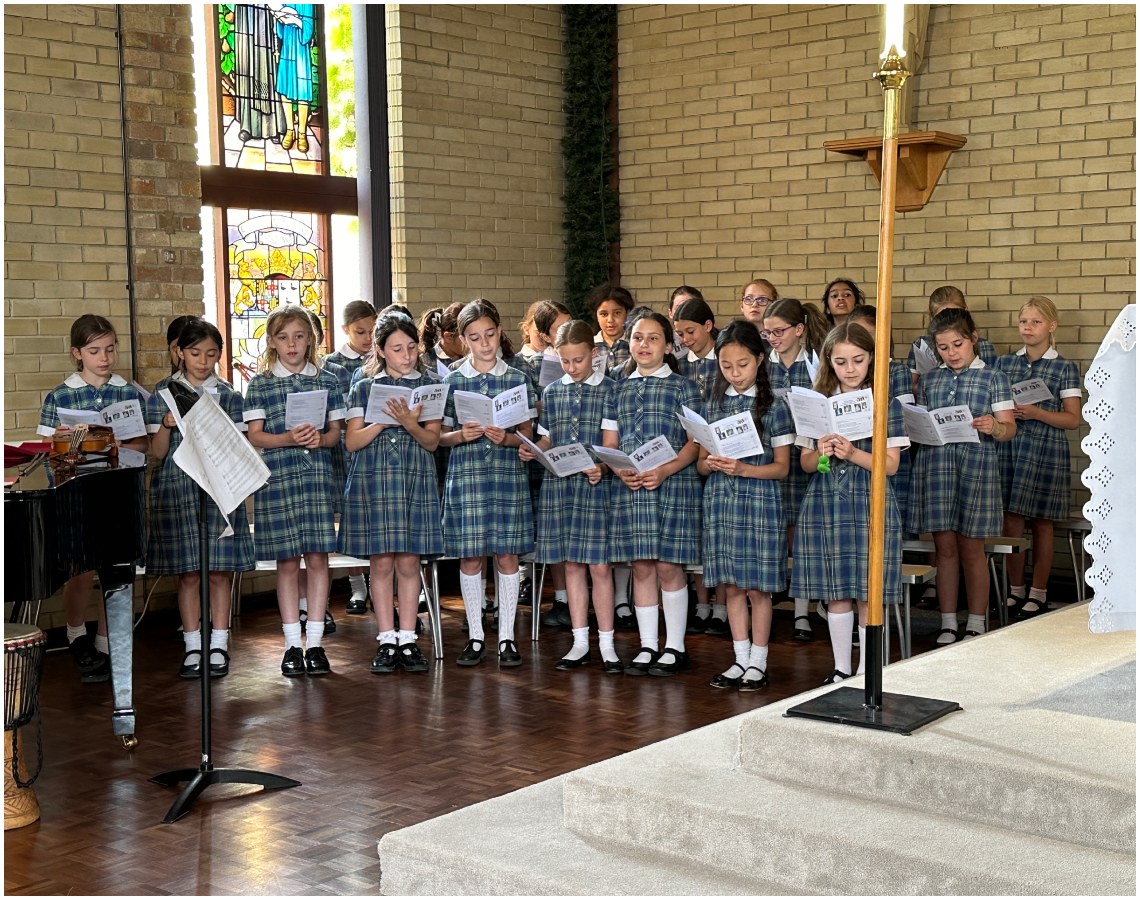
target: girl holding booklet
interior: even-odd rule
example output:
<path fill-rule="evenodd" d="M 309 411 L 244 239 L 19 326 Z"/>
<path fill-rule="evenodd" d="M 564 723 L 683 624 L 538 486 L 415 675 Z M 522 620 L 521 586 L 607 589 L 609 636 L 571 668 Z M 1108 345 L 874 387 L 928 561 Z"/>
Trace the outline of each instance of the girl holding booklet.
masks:
<path fill-rule="evenodd" d="M 938 446 L 919 444 L 912 469 L 908 530 L 915 533 L 933 532 L 937 562 L 936 584 L 943 625 L 935 642 L 948 645 L 959 640 L 957 614 L 959 566 L 965 570 L 968 615 L 964 638 L 984 634 L 989 585 L 983 539 L 1001 534 L 1002 520 L 1001 485 L 996 442 L 1012 441 L 1017 429 L 1009 379 L 1001 371 L 988 367 L 977 355 L 977 332 L 972 316 L 964 308 L 946 308 L 931 321 L 928 337 L 944 363 L 921 378 L 919 391 L 930 410 L 964 405 L 969 410 L 970 424 L 979 434 L 979 443 L 959 442 Z"/>
<path fill-rule="evenodd" d="M 565 563 L 566 590 L 574 644 L 557 665 L 558 670 L 576 669 L 590 661 L 588 614 L 590 595 L 587 586 L 587 569 L 593 585 L 593 603 L 598 624 L 598 642 L 604 672 L 621 673 L 624 667 L 614 648 L 614 601 L 608 532 L 610 479 L 601 465 L 562 478 L 547 473 L 542 482 L 538 506 L 536 560 L 544 564 Z M 542 450 L 573 444 L 594 445 L 602 442 L 602 413 L 616 385 L 601 372 L 593 373 L 593 360 L 597 353 L 590 324 L 579 319 L 563 324 L 553 340 L 566 375 L 545 387 L 538 427 L 540 437 L 536 444 Z M 523 460 L 535 460 L 535 454 L 524 444 L 518 452 Z"/>
<path fill-rule="evenodd" d="M 750 414 L 764 449 L 762 453 L 739 459 L 713 455 L 703 446 L 699 449 L 698 470 L 708 476 L 703 495 L 704 518 L 703 549 L 706 583 L 725 589 L 735 661 L 726 671 L 712 678 L 711 686 L 751 692 L 768 685 L 767 662 L 772 615 L 772 594 L 787 586 L 787 538 L 779 480 L 787 476 L 794 428 L 785 402 L 775 399 L 764 368 L 765 346 L 754 326 L 744 321 L 734 321 L 718 335 L 715 349 L 719 370 L 704 416 L 711 423 L 743 412 Z M 752 603 L 751 640 L 749 636 L 747 597 Z"/>
<path fill-rule="evenodd" d="M 351 453 L 340 534 L 340 551 L 354 557 L 368 557 L 372 598 L 379 646 L 370 667 L 373 674 L 393 673 L 398 667 L 410 672 L 428 671 L 428 662 L 416 645 L 416 624 L 420 586 L 419 563 L 422 556 L 443 554 L 443 543 L 432 453 L 440 442 L 441 418 L 437 416 L 422 422 L 423 404 L 411 406 L 402 397 L 391 397 L 383 406 L 383 420 L 375 421 L 367 414 L 373 389 L 384 386 L 413 389 L 436 380 L 430 372 L 421 372 L 418 348 L 419 334 L 413 321 L 403 315 L 382 316 L 375 324 L 371 352 L 353 386 L 348 406 L 346 448 Z M 399 632 L 395 628 L 393 606 L 393 574 L 397 585 Z"/>
<path fill-rule="evenodd" d="M 214 373 L 223 348 L 223 339 L 216 326 L 198 318 L 185 325 L 175 343 L 180 362 L 177 373 L 159 382 L 146 404 L 146 418 L 151 456 L 158 462 L 150 480 L 150 509 L 146 559 L 148 574 L 178 576 L 178 601 L 185 647 L 179 675 L 184 678 L 200 678 L 203 652 L 200 628 L 198 486 L 172 459 L 183 439 L 173 416 L 159 392 L 175 381 L 200 394 L 211 393 L 239 430 L 245 432 L 243 396 Z M 230 584 L 233 572 L 254 569 L 254 552 L 243 503 L 230 514 L 233 536 L 220 538 L 226 524 L 216 504 L 209 503 L 209 580 L 211 628 L 208 667 L 210 676 L 219 677 L 229 674 L 229 623 L 231 599 Z"/>
<path fill-rule="evenodd" d="M 867 610 L 868 556 L 872 438 L 851 439 L 832 432 L 814 440 L 798 435 L 796 441 L 802 447 L 801 464 L 806 471 L 816 471 L 821 453 L 831 457 L 830 471 L 816 474 L 808 486 L 795 535 L 791 594 L 819 598 L 828 602 L 828 624 L 835 667 L 823 682 L 829 684 L 851 677 L 853 602 L 858 604 L 860 648 L 864 648 Z M 846 323 L 831 330 L 824 343 L 814 389 L 827 397 L 871 389 L 873 380 L 874 338 L 858 324 Z M 901 587 L 902 536 L 899 512 L 888 479 L 884 544 L 884 598 L 897 597 Z M 888 477 L 897 470 L 901 451 L 909 445 L 898 404 L 892 403 L 888 422 L 886 469 Z M 861 651 L 858 675 L 864 672 L 865 653 Z"/>
<path fill-rule="evenodd" d="M 818 307 L 811 303 L 804 303 L 792 298 L 780 298 L 769 303 L 765 308 L 761 338 L 772 347 L 766 363 L 766 374 L 776 397 L 781 400 L 793 386 L 811 389 L 819 364 L 819 352 L 829 330 L 828 322 Z M 800 449 L 793 444 L 790 450 L 789 475 L 779 481 L 787 527 L 787 546 L 790 553 L 793 546 L 795 526 L 811 474 L 803 470 L 800 464 Z M 805 642 L 814 640 L 809 614 L 810 597 L 794 597 L 793 638 Z"/>
<path fill-rule="evenodd" d="M 117 336 L 113 325 L 104 317 L 86 313 L 72 323 L 70 331 L 70 348 L 75 370 L 63 383 L 49 392 L 43 404 L 37 433 L 50 439 L 58 428 L 68 428 L 60 422 L 60 409 L 100 411 L 114 404 L 129 401 L 139 403 L 141 413 L 142 399 L 136 389 L 120 376 L 113 373 L 116 358 Z M 87 683 L 107 681 L 110 676 L 104 604 L 98 603 L 98 626 L 94 642 L 87 633 L 85 620 L 94 578 L 94 572 L 86 572 L 69 579 L 63 589 L 67 637 L 71 652 L 81 672 L 81 681 Z M 122 446 L 142 452 L 146 451 L 146 440 L 144 436 L 122 442 Z"/>
<path fill-rule="evenodd" d="M 684 642 L 687 620 L 687 592 L 683 567 L 700 561 L 701 488 L 696 466 L 697 445 L 686 433 L 678 417 L 684 405 L 696 410 L 701 401 L 695 384 L 677 373 L 672 351 L 674 329 L 666 316 L 652 311 L 634 323 L 630 344 L 635 369 L 612 393 L 603 416 L 603 446 L 632 455 L 645 444 L 663 436 L 674 458 L 645 471 L 619 470 L 611 494 L 610 557 L 613 562 L 633 561 L 634 607 L 642 645 L 625 674 L 669 676 L 687 669 L 690 665 Z M 666 626 L 666 649 L 658 654 L 658 583 Z"/>
<path fill-rule="evenodd" d="M 255 493 L 255 547 L 257 558 L 277 560 L 278 586 L 277 595 L 286 647 L 280 670 L 286 677 L 329 674 L 330 666 L 322 645 L 329 588 L 328 553 L 336 551 L 333 496 L 333 448 L 339 446 L 345 406 L 338 377 L 318 365 L 317 342 L 312 321 L 303 306 L 283 306 L 271 311 L 266 324 L 267 348 L 246 393 L 244 418 L 248 425 L 250 442 L 263 451 L 262 458 L 271 471 L 270 481 Z M 305 624 L 307 650 L 302 654 L 299 591 L 300 556 L 305 555 L 309 615 Z"/>
<path fill-rule="evenodd" d="M 1015 353 L 999 358 L 996 368 L 1008 376 L 1014 392 L 1014 417 L 1019 423 L 1015 440 L 999 445 L 1004 507 L 1004 535 L 1021 537 L 1028 519 L 1032 533 L 1034 562 L 1031 587 L 1026 598 L 1024 553 L 1010 555 L 1008 566 L 1011 596 L 1008 601 L 1022 616 L 1032 616 L 1047 609 L 1047 586 L 1053 558 L 1053 522 L 1069 516 L 1070 488 L 1070 450 L 1065 430 L 1077 428 L 1081 420 L 1081 383 L 1077 364 L 1060 356 L 1055 349 L 1055 333 L 1058 323 L 1057 309 L 1048 297 L 1034 296 L 1019 311 L 1018 328 L 1025 347 Z"/>
<path fill-rule="evenodd" d="M 457 327 L 468 349 L 468 355 L 444 380 L 450 387 L 440 444 L 452 448 L 444 493 L 442 526 L 446 554 L 460 558 L 460 582 L 470 637 L 457 661 L 460 666 L 479 665 L 485 653 L 482 610 L 481 562 L 487 555 L 495 556 L 499 663 L 502 668 L 522 665 L 514 633 L 520 579 L 518 556 L 534 548 L 533 514 L 525 468 L 516 450 L 522 444 L 515 432 L 531 437 L 529 413 L 537 399 L 526 375 L 499 358 L 500 346 L 505 357 L 514 355 L 509 340 L 502 332 L 499 313 L 492 302 L 480 299 L 467 304 L 459 314 Z M 521 385 L 526 402 L 510 404 L 517 414 L 514 421 L 503 426 L 456 415 L 464 392 L 480 395 L 477 399 L 496 398 L 508 391 L 516 400 Z"/>

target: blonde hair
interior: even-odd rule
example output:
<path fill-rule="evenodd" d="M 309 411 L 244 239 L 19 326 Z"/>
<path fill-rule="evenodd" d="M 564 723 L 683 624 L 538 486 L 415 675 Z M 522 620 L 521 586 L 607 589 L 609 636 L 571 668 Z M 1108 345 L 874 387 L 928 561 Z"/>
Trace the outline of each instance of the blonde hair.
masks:
<path fill-rule="evenodd" d="M 967 303 L 963 292 L 954 285 L 944 285 L 937 288 L 930 294 L 928 307 L 929 315 L 933 317 L 939 310 L 952 306 L 967 310 Z"/>
<path fill-rule="evenodd" d="M 300 323 L 307 334 L 309 339 L 306 354 L 306 362 L 318 365 L 318 350 L 316 333 L 309 312 L 302 306 L 291 305 L 275 308 L 268 316 L 265 327 L 266 349 L 260 358 L 258 372 L 270 372 L 278 360 L 277 352 L 272 342 L 272 338 L 292 322 Z"/>
<path fill-rule="evenodd" d="M 1059 324 L 1058 311 L 1054 302 L 1049 298 L 1042 295 L 1033 295 L 1019 308 L 1019 315 L 1027 308 L 1031 307 L 1039 311 L 1048 323 L 1052 325 Z M 1049 334 L 1050 347 L 1056 347 L 1055 331 Z"/>

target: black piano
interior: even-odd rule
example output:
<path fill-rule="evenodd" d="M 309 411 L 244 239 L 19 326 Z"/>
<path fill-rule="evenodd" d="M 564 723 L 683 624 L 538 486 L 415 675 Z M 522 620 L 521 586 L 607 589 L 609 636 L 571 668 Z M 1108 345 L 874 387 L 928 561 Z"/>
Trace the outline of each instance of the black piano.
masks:
<path fill-rule="evenodd" d="M 5 601 L 13 603 L 12 620 L 19 620 L 25 604 L 36 604 L 58 591 L 68 579 L 85 571 L 96 570 L 105 601 L 113 698 L 112 728 L 128 750 L 137 744 L 132 693 L 133 591 L 136 564 L 143 558 L 145 545 L 144 504 L 145 455 L 121 448 L 118 458 L 100 458 L 72 467 L 38 457 L 5 467 L 4 517 L 5 521 Z"/>

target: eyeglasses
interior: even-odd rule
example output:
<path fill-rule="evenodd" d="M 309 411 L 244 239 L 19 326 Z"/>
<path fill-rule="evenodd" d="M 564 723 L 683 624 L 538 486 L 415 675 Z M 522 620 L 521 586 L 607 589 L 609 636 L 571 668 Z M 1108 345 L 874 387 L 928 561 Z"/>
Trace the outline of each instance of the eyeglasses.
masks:
<path fill-rule="evenodd" d="M 780 339 L 787 332 L 796 326 L 788 326 L 780 328 L 774 328 L 760 331 L 760 337 L 764 340 L 769 340 L 773 337 Z"/>
<path fill-rule="evenodd" d="M 767 305 L 771 302 L 770 298 L 759 296 L 754 297 L 752 296 L 746 295 L 741 298 L 742 305 L 752 307 L 762 307 Z"/>

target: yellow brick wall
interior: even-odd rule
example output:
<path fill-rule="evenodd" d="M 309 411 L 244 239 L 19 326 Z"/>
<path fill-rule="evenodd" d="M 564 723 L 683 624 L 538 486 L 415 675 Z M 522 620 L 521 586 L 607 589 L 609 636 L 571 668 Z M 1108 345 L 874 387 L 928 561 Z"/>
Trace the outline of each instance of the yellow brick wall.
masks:
<path fill-rule="evenodd" d="M 505 327 L 517 337 L 516 324 L 533 299 L 563 297 L 564 277 L 561 199 L 563 180 L 560 146 L 562 79 L 561 17 L 558 5 L 394 5 L 389 8 L 389 88 L 392 161 L 394 286 L 415 311 L 483 296 L 497 303 Z"/>
<path fill-rule="evenodd" d="M 752 276 L 768 277 L 784 295 L 818 302 L 829 279 L 843 275 L 858 281 L 873 304 L 878 240 L 878 184 L 866 163 L 823 149 L 824 140 L 882 134 L 882 92 L 870 75 L 877 62 L 880 6 L 648 5 L 619 7 L 619 130 L 622 230 L 622 281 L 640 301 L 663 306 L 671 289 L 684 282 L 701 288 L 721 317 L 737 315 L 739 288 Z M 953 154 L 928 206 L 896 217 L 894 349 L 899 356 L 925 325 L 930 290 L 947 282 L 963 288 L 981 330 L 1005 354 L 1015 341 L 1019 303 L 1034 293 L 1050 296 L 1060 308 L 1059 350 L 1085 368 L 1118 309 L 1135 298 L 1135 8 L 1127 5 L 936 5 L 931 9 L 924 66 L 914 82 L 913 130 L 939 130 L 967 136 L 966 147 Z M 1074 478 L 1078 503 L 1087 494 Z"/>

